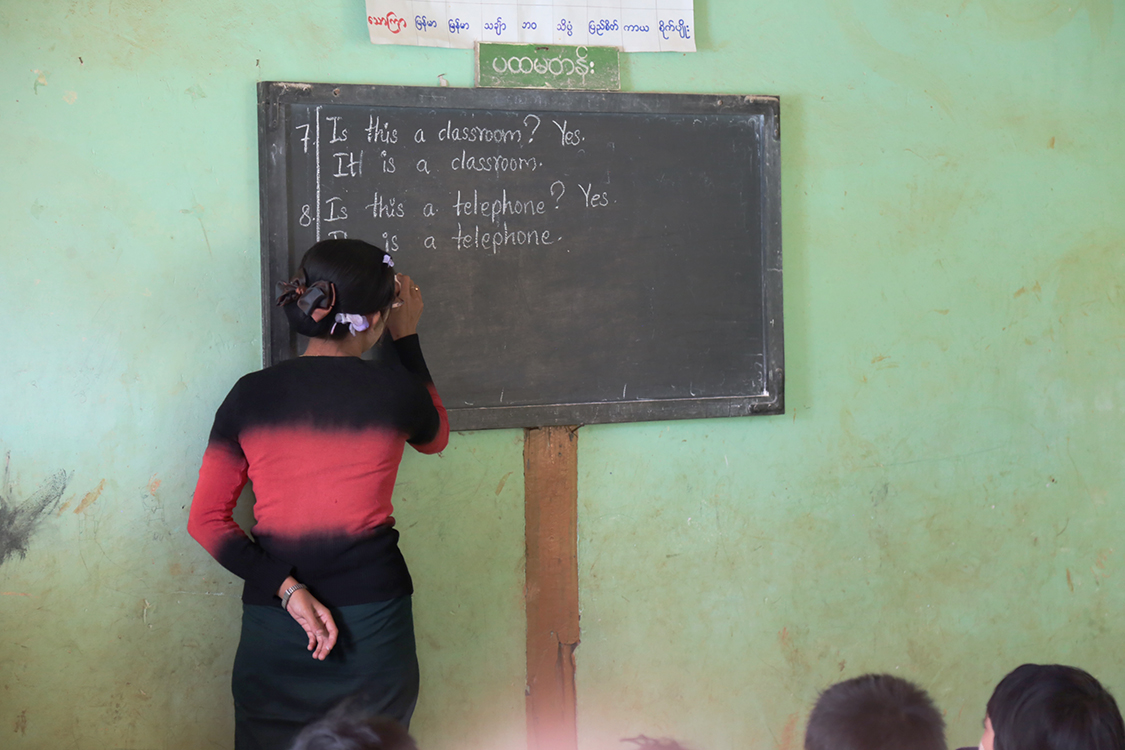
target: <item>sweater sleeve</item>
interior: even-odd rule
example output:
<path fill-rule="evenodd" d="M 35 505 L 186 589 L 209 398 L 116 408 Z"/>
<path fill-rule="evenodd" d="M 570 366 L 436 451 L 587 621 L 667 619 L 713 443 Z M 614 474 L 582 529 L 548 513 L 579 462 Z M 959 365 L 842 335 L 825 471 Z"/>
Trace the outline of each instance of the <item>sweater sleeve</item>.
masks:
<path fill-rule="evenodd" d="M 242 490 L 247 482 L 248 463 L 238 441 L 237 385 L 218 410 L 204 455 L 189 515 L 188 532 L 198 542 L 224 567 L 257 588 L 275 593 L 286 577 L 292 573 L 292 566 L 275 558 L 247 536 L 233 519 L 233 511 Z"/>
<path fill-rule="evenodd" d="M 418 336 L 414 334 L 400 338 L 394 341 L 395 348 L 404 367 L 425 387 L 429 403 L 420 403 L 419 417 L 414 428 L 408 438 L 408 442 L 418 451 L 425 454 L 432 454 L 440 452 L 447 446 L 449 437 L 449 427 L 447 413 L 430 375 L 423 357 Z"/>

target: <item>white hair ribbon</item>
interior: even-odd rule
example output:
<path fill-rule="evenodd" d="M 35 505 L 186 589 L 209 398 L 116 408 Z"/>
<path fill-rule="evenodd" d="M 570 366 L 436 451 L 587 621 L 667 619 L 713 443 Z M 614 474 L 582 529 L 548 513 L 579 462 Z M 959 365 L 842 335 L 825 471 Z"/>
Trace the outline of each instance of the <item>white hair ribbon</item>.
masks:
<path fill-rule="evenodd" d="M 344 324 L 348 325 L 353 336 L 362 331 L 367 330 L 370 326 L 369 322 L 365 316 L 357 314 L 336 313 L 335 317 L 335 321 L 330 331 L 330 334 L 334 332 L 337 325 Z"/>

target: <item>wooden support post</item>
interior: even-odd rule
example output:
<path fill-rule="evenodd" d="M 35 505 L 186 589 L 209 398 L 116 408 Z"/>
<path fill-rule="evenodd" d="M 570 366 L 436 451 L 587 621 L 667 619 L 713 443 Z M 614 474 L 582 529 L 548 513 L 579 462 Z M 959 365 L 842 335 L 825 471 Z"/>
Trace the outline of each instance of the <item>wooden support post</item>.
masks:
<path fill-rule="evenodd" d="M 579 642 L 577 540 L 577 427 L 546 427 L 525 430 L 525 500 L 527 652 L 527 691 L 526 706 L 529 750 L 576 750 L 575 650 Z"/>

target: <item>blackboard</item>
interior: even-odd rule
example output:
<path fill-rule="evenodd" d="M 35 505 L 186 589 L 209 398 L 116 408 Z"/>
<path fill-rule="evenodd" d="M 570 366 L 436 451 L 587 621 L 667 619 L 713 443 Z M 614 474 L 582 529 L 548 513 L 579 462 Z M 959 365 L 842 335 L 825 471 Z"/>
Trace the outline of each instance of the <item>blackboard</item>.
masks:
<path fill-rule="evenodd" d="M 290 335 L 282 312 L 272 304 L 274 282 L 291 277 L 303 252 L 318 239 L 347 236 L 383 245 L 422 289 L 426 308 L 419 331 L 429 367 L 457 430 L 751 415 L 783 411 L 783 381 L 779 103 L 776 97 L 462 89 L 260 82 L 259 113 L 264 361 L 266 365 L 297 354 L 300 344 Z"/>

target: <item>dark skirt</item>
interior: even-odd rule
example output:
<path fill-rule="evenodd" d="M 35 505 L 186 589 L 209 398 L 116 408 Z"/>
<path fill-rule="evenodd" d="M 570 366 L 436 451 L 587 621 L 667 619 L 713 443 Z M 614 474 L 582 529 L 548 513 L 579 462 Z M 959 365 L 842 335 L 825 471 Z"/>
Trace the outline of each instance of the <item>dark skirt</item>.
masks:
<path fill-rule="evenodd" d="M 417 700 L 419 681 L 410 596 L 386 601 L 331 609 L 340 633 L 336 644 L 325 661 L 314 660 L 307 649 L 308 639 L 303 629 L 287 612 L 276 606 L 244 605 L 241 637 L 233 668 L 232 685 L 235 707 L 235 750 L 285 750 L 304 726 L 324 716 L 330 709 L 345 698 L 354 697 L 353 705 L 369 714 L 388 716 L 408 727 Z"/>

